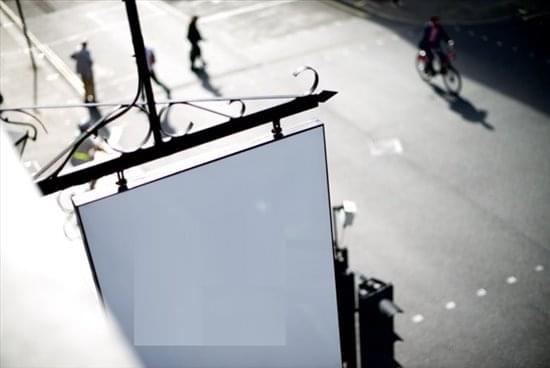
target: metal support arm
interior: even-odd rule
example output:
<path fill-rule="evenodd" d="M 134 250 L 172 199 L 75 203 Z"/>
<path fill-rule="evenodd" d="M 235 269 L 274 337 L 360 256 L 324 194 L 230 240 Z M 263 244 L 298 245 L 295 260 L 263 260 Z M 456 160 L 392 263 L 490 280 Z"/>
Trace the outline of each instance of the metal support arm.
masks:
<path fill-rule="evenodd" d="M 54 176 L 38 181 L 38 186 L 45 195 L 76 185 L 82 184 L 101 177 L 158 159 L 191 148 L 259 126 L 265 124 L 279 121 L 283 118 L 312 109 L 334 96 L 338 92 L 330 91 L 323 91 L 319 93 L 298 97 L 288 102 L 257 112 L 237 118 L 232 118 L 221 124 L 197 132 L 174 138 L 162 144 L 140 149 L 133 152 L 124 154 L 118 158 L 87 168 L 61 176 Z"/>

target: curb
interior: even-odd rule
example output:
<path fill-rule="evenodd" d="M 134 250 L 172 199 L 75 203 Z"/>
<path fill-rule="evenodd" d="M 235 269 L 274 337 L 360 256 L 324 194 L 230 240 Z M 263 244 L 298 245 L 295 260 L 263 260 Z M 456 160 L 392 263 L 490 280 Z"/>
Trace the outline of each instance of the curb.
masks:
<path fill-rule="evenodd" d="M 81 80 L 51 48 L 40 42 L 36 36 L 31 32 L 28 31 L 27 33 L 31 42 L 45 57 L 50 64 L 65 80 L 74 91 L 80 96 L 84 94 L 84 89 Z M 18 27 L 21 32 L 23 32 L 23 26 L 20 18 L 2 1 L 0 1 L 0 10 Z"/>
<path fill-rule="evenodd" d="M 403 15 L 402 16 L 391 14 L 384 10 L 382 5 L 373 5 L 368 3 L 368 1 L 363 1 L 361 6 L 357 5 L 353 2 L 349 0 L 328 0 L 331 2 L 355 11 L 362 12 L 366 14 L 390 21 L 415 26 L 423 25 L 425 23 L 426 19 L 421 20 Z M 456 18 L 445 18 L 445 23 L 452 25 L 458 25 L 471 26 L 487 24 L 492 24 L 507 21 L 514 18 L 511 14 L 507 16 L 489 17 L 478 20 L 471 20 Z"/>

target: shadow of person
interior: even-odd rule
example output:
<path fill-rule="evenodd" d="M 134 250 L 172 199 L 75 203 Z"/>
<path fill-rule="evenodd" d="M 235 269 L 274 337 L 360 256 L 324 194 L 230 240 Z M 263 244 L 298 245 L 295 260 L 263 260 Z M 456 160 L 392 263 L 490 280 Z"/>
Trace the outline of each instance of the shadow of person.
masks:
<path fill-rule="evenodd" d="M 455 94 L 450 94 L 446 91 L 438 86 L 432 84 L 431 86 L 435 93 L 446 101 L 449 105 L 450 109 L 461 116 L 464 120 L 472 123 L 481 124 L 486 130 L 495 131 L 495 127 L 486 121 L 488 111 L 476 108 L 471 102 L 460 96 Z"/>
<path fill-rule="evenodd" d="M 200 79 L 202 87 L 213 94 L 214 96 L 218 97 L 222 96 L 220 90 L 211 84 L 209 75 L 204 67 L 200 67 L 202 68 L 192 68 L 192 70 L 197 76 Z"/>
<path fill-rule="evenodd" d="M 88 119 L 81 121 L 81 124 L 85 126 L 89 127 L 96 123 L 101 119 L 102 119 L 102 115 L 97 106 L 87 106 L 88 111 L 89 115 Z M 110 136 L 110 129 L 105 126 L 98 130 L 98 134 L 105 139 L 108 139 Z"/>

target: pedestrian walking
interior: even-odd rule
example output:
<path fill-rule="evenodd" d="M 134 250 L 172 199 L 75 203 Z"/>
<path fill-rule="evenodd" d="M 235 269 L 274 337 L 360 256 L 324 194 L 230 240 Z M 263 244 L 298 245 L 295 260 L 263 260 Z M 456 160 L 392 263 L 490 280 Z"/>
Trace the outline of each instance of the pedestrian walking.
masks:
<path fill-rule="evenodd" d="M 190 56 L 191 68 L 194 71 L 200 69 L 205 69 L 206 63 L 202 57 L 201 50 L 199 44 L 203 39 L 197 27 L 198 16 L 194 15 L 191 19 L 188 30 L 187 38 L 191 44 Z M 202 62 L 200 67 L 195 66 L 195 61 L 199 59 Z"/>
<path fill-rule="evenodd" d="M 156 58 L 153 49 L 149 48 L 150 47 L 145 47 L 146 59 L 150 78 L 158 85 L 162 88 L 163 88 L 165 92 L 168 99 L 171 99 L 171 90 L 163 83 L 157 78 L 154 68 L 154 64 L 156 63 Z"/>
<path fill-rule="evenodd" d="M 71 53 L 71 58 L 76 60 L 76 71 L 81 77 L 82 81 L 84 85 L 84 103 L 92 102 L 96 102 L 95 87 L 94 82 L 92 65 L 93 63 L 90 53 L 87 47 L 87 41 L 81 42 L 81 48 L 72 54 Z"/>

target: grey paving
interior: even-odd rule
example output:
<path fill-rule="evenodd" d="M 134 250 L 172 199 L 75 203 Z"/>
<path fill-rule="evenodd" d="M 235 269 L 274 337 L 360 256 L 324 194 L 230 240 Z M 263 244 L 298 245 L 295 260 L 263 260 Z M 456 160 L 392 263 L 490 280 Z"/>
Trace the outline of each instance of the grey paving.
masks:
<path fill-rule="evenodd" d="M 172 87 L 175 99 L 213 95 L 189 70 L 185 28 L 191 13 L 205 16 L 199 25 L 207 41 L 202 45 L 212 83 L 224 96 L 290 93 L 300 93 L 309 87 L 309 76 L 293 78 L 290 73 L 304 63 L 319 70 L 322 88 L 340 92 L 334 99 L 313 112 L 294 117 L 284 125 L 317 117 L 326 122 L 332 199 L 335 204 L 345 199 L 355 200 L 360 211 L 353 227 L 345 233 L 344 241 L 350 248 L 353 269 L 394 283 L 397 302 L 406 312 L 397 318 L 396 328 L 406 341 L 398 344 L 397 359 L 406 367 L 546 367 L 550 362 L 547 343 L 550 339 L 549 288 L 550 251 L 550 125 L 548 97 L 550 63 L 544 47 L 532 43 L 525 25 L 510 19 L 497 23 L 469 25 L 457 23 L 448 29 L 458 46 L 456 66 L 463 74 L 462 99 L 454 101 L 440 92 L 441 80 L 434 79 L 434 87 L 419 81 L 413 62 L 421 25 L 392 21 L 329 3 L 304 1 L 276 2 L 139 2 L 145 39 L 157 52 L 159 77 Z M 68 55 L 83 37 L 88 39 L 96 64 L 98 94 L 101 101 L 129 100 L 135 92 L 136 79 L 127 25 L 121 1 L 86 2 L 29 17 L 29 28 L 72 68 Z M 14 65 L 2 42 L 2 77 L 0 87 L 10 104 L 28 104 L 30 97 L 5 77 Z M 133 111 L 120 126 L 121 143 L 132 144 L 145 132 L 144 115 Z M 181 129 L 192 119 L 200 129 L 221 120 L 187 108 L 175 109 L 171 122 Z M 62 142 L 43 142 L 46 148 L 29 148 L 29 154 L 37 157 L 61 149 Z M 54 87 L 60 101 L 79 98 L 61 82 Z M 165 98 L 160 88 L 156 98 Z"/>

